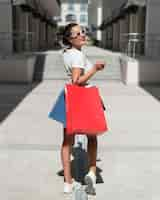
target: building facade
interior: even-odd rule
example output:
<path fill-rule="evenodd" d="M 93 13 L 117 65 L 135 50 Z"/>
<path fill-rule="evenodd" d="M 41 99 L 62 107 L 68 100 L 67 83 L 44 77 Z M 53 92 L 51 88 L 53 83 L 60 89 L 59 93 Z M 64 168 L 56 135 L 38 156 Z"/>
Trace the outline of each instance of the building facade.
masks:
<path fill-rule="evenodd" d="M 160 31 L 159 20 L 160 1 L 158 0 L 102 0 L 98 1 L 94 0 L 90 0 L 89 7 L 89 26 L 94 27 L 94 37 L 101 42 L 101 45 L 105 48 L 111 49 L 111 50 L 127 52 L 129 54 L 137 54 L 151 56 L 160 56 Z M 95 30 L 97 26 L 99 29 Z M 101 21 L 101 25 L 99 26 L 100 21 Z"/>
<path fill-rule="evenodd" d="M 54 40 L 53 40 L 55 32 L 56 25 L 56 21 L 54 21 L 54 16 L 60 15 L 60 2 L 56 0 L 11 0 L 0 0 L 0 44 L 1 42 L 0 49 L 0 54 L 5 54 L 17 52 L 32 51 L 37 51 L 45 49 L 52 48 L 54 44 Z"/>
<path fill-rule="evenodd" d="M 105 2 L 104 7 L 103 5 L 104 11 L 107 7 L 108 11 L 108 12 L 107 16 L 103 16 L 103 22 L 100 27 L 103 33 L 102 36 L 102 42 L 104 47 L 110 49 L 117 51 L 127 51 L 127 53 L 131 53 L 131 52 L 136 50 L 139 54 L 144 52 L 144 39 L 146 19 L 145 17 L 146 15 L 146 1 L 144 0 L 129 1 L 124 0 L 118 1 L 118 2 L 114 0 L 112 1 L 109 0 Z"/>
<path fill-rule="evenodd" d="M 89 2 L 88 15 L 88 19 L 89 29 L 91 30 L 92 34 L 93 37 L 99 41 L 102 41 L 102 31 L 97 29 L 101 24 L 103 20 L 103 0 L 98 0 L 100 1 L 94 0 L 90 0 Z"/>
<path fill-rule="evenodd" d="M 62 27 L 69 23 L 74 22 L 78 23 L 79 24 L 84 27 L 88 27 L 88 0 L 62 0 L 61 3 L 61 21 L 57 24 Z"/>
<path fill-rule="evenodd" d="M 159 20 L 160 16 L 160 1 L 158 0 L 149 0 L 147 1 L 146 12 L 146 19 L 145 36 L 145 53 L 147 56 L 158 57 L 159 59 L 160 55 L 160 24 Z"/>

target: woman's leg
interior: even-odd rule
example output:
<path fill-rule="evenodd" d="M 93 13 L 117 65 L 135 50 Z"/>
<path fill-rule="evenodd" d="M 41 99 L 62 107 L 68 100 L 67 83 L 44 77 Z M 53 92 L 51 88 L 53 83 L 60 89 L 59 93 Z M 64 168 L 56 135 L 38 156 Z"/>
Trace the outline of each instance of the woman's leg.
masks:
<path fill-rule="evenodd" d="M 97 137 L 95 136 L 88 136 L 88 148 L 89 164 L 89 171 L 86 175 L 84 180 L 86 184 L 86 186 L 85 190 L 88 194 L 95 195 L 96 195 L 96 165 L 97 149 Z"/>
<path fill-rule="evenodd" d="M 66 134 L 66 130 L 64 127 L 64 136 L 62 145 L 61 150 L 61 155 L 62 163 L 64 171 L 64 178 L 65 182 L 70 183 L 72 183 L 71 168 L 71 163 L 70 159 L 71 155 L 71 148 L 74 143 L 74 136 L 70 136 Z"/>
<path fill-rule="evenodd" d="M 89 164 L 89 171 L 93 171 L 96 175 L 96 166 L 97 150 L 97 136 L 88 136 L 88 148 Z"/>

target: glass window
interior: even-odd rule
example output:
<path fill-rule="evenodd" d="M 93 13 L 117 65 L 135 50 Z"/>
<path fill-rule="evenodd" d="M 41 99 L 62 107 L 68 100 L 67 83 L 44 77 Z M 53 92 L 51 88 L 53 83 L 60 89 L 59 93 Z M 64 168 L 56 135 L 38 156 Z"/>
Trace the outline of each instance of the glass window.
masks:
<path fill-rule="evenodd" d="M 88 10 L 88 5 L 83 3 L 81 3 L 80 6 L 80 10 L 83 12 Z"/>
<path fill-rule="evenodd" d="M 88 0 L 80 0 L 81 4 L 82 3 L 88 4 Z"/>
<path fill-rule="evenodd" d="M 68 5 L 68 10 L 70 11 L 74 11 L 74 4 L 70 3 Z"/>
<path fill-rule="evenodd" d="M 82 23 L 86 23 L 87 21 L 87 15 L 80 15 L 80 22 Z"/>
<path fill-rule="evenodd" d="M 76 16 L 71 14 L 67 14 L 69 15 L 66 15 L 66 22 L 76 21 Z"/>

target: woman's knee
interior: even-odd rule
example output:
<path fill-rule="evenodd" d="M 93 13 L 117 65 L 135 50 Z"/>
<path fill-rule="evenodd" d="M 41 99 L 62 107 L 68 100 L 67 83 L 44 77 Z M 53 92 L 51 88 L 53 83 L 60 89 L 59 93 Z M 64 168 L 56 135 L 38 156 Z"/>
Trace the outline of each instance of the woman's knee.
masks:
<path fill-rule="evenodd" d="M 64 129 L 64 133 L 63 144 L 68 145 L 73 145 L 74 143 L 74 136 L 70 135 L 72 136 L 66 134 L 66 132 Z"/>

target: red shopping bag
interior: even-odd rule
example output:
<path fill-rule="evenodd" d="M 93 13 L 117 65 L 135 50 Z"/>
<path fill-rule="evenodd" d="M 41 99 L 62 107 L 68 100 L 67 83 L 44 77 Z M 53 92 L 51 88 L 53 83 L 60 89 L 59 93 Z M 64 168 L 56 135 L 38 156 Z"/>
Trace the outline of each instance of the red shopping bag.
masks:
<path fill-rule="evenodd" d="M 101 99 L 99 93 L 98 88 L 94 86 L 92 87 L 86 87 L 69 84 L 67 84 L 65 88 L 65 92 L 66 112 L 66 126 L 67 134 L 82 134 L 95 135 L 100 134 L 108 130 L 106 120 L 104 115 L 104 111 L 102 105 Z"/>

